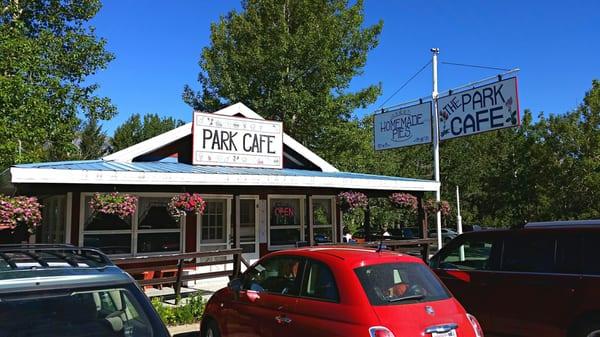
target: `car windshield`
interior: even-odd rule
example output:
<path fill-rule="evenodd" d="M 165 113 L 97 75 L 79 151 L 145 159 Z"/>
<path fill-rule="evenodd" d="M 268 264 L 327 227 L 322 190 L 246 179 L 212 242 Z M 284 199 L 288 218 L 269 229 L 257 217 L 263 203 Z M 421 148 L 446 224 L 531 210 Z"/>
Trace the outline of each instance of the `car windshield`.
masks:
<path fill-rule="evenodd" d="M 141 304 L 133 293 L 123 288 L 109 288 L 103 289 L 63 292 L 38 292 L 0 297 L 0 337 L 91 337 L 109 337 L 113 336 L 128 337 L 147 337 L 158 336 L 150 323 L 148 316 Z"/>
<path fill-rule="evenodd" d="M 386 263 L 384 264 L 369 265 L 355 269 L 355 272 L 358 277 L 369 300 L 372 305 L 384 305 L 420 302 L 440 300 L 449 298 L 450 295 L 433 274 L 426 266 L 416 263 Z"/>

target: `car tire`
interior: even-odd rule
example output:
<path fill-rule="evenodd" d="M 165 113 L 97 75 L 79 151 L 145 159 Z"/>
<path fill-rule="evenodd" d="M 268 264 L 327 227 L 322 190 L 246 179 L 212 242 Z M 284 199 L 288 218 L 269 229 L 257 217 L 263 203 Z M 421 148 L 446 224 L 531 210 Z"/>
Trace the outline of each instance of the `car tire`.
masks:
<path fill-rule="evenodd" d="M 576 329 L 576 333 L 572 336 L 577 337 L 600 337 L 600 322 L 590 322 L 583 324 Z"/>
<path fill-rule="evenodd" d="M 202 330 L 201 335 L 203 337 L 221 337 L 221 335 L 217 324 L 215 320 L 211 319 L 208 319 Z"/>

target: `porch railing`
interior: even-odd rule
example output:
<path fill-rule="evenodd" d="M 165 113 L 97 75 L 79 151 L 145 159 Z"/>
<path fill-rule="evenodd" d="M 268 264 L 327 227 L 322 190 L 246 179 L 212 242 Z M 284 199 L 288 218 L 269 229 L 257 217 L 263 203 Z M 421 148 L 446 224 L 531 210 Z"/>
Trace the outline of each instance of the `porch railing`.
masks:
<path fill-rule="evenodd" d="M 148 279 L 136 280 L 141 287 L 168 284 L 173 284 L 175 292 L 175 301 L 179 301 L 181 290 L 182 282 L 226 276 L 230 277 L 236 277 L 240 275 L 242 262 L 247 267 L 249 266 L 248 262 L 242 257 L 242 248 L 237 249 L 232 249 L 185 253 L 179 253 L 121 258 L 112 258 L 113 263 L 132 275 L 137 275 L 149 272 L 162 272 L 166 271 L 175 272 L 174 276 L 151 278 Z M 206 272 L 202 273 L 194 273 L 183 275 L 184 268 L 192 268 L 208 266 L 214 266 L 217 265 L 224 265 L 223 271 Z M 220 258 L 216 260 L 202 261 L 198 262 L 197 259 L 206 259 L 209 258 Z M 234 267 L 231 269 L 226 269 L 230 263 Z"/>

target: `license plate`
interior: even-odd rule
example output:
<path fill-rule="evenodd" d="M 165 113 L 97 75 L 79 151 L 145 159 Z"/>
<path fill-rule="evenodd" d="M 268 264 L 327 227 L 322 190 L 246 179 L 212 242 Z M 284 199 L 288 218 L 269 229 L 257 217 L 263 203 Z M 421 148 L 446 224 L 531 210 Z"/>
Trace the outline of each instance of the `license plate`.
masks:
<path fill-rule="evenodd" d="M 452 330 L 442 333 L 438 333 L 434 332 L 432 333 L 432 337 L 457 337 L 456 330 Z"/>

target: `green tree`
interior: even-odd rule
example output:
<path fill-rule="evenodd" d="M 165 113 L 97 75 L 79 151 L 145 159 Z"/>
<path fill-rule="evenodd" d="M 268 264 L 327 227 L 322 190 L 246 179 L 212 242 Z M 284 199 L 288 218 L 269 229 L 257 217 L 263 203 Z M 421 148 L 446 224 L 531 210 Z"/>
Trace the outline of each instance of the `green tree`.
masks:
<path fill-rule="evenodd" d="M 161 118 L 158 114 L 147 114 L 142 117 L 140 114 L 133 114 L 131 117 L 116 129 L 110 142 L 113 151 L 117 151 L 133 145 L 178 127 L 184 124 L 184 122 L 170 117 Z"/>
<path fill-rule="evenodd" d="M 100 8 L 100 0 L 71 1 L 63 0 L 0 0 L 0 167 L 6 167 L 17 162 L 23 162 L 77 158 L 78 152 L 74 142 L 79 124 L 78 115 L 82 114 L 100 119 L 109 119 L 117 112 L 108 98 L 95 96 L 97 85 L 85 82 L 88 75 L 106 67 L 114 56 L 105 50 L 105 40 L 97 38 L 88 21 L 93 18 Z"/>
<path fill-rule="evenodd" d="M 108 152 L 107 144 L 107 137 L 101 126 L 96 118 L 90 118 L 82 125 L 79 137 L 79 150 L 81 159 L 99 159 Z"/>
<path fill-rule="evenodd" d="M 211 25 L 211 45 L 202 50 L 199 79 L 202 89 L 195 93 L 189 86 L 185 87 L 183 97 L 185 101 L 197 110 L 212 111 L 228 103 L 243 102 L 267 119 L 283 121 L 286 132 L 317 152 L 331 142 L 328 128 L 347 121 L 355 109 L 372 103 L 380 93 L 380 87 L 376 84 L 352 93 L 348 90 L 350 82 L 355 76 L 361 74 L 369 51 L 377 45 L 383 22 L 364 28 L 363 1 L 359 0 L 352 5 L 346 0 L 243 0 L 241 12 L 232 11 L 217 23 Z"/>

